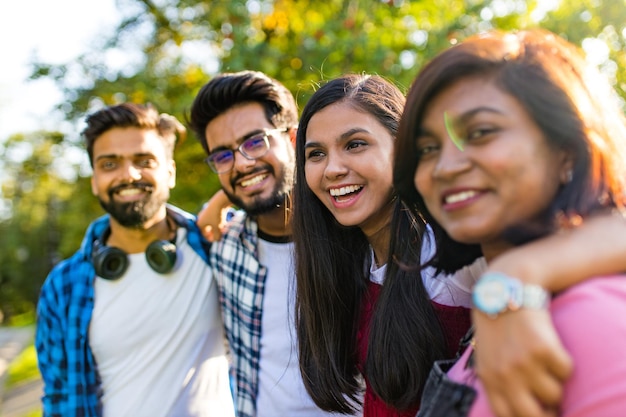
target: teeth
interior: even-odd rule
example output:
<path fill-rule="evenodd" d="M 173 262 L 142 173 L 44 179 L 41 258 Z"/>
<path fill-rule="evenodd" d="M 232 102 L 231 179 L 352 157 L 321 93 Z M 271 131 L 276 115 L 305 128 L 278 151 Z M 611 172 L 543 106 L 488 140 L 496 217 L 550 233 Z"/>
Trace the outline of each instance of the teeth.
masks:
<path fill-rule="evenodd" d="M 336 197 L 342 196 L 348 194 L 358 191 L 364 187 L 356 185 L 355 185 L 352 185 L 348 186 L 342 187 L 338 189 L 330 189 L 330 192 L 331 196 Z"/>
<path fill-rule="evenodd" d="M 143 190 L 135 188 L 126 188 L 121 190 L 117 193 L 121 196 L 128 196 L 140 194 Z"/>
<path fill-rule="evenodd" d="M 258 183 L 265 179 L 268 175 L 266 174 L 262 174 L 264 175 L 259 175 L 247 180 L 241 182 L 241 186 L 244 187 L 246 187 L 257 184 Z"/>
<path fill-rule="evenodd" d="M 449 195 L 445 197 L 445 203 L 451 204 L 453 203 L 457 203 L 471 198 L 479 194 L 475 191 L 465 191 L 458 193 Z"/>

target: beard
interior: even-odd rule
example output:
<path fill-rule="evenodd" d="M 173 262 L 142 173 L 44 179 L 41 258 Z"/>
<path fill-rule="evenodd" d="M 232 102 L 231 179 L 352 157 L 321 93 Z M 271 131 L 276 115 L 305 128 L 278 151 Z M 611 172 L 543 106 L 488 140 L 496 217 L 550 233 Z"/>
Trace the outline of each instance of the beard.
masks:
<path fill-rule="evenodd" d="M 152 219 L 167 202 L 169 198 L 169 190 L 159 193 L 154 194 L 154 187 L 147 184 L 133 184 L 134 187 L 141 187 L 148 193 L 143 199 L 131 202 L 126 202 L 122 203 L 114 201 L 114 193 L 121 188 L 129 187 L 123 186 L 113 188 L 108 191 L 108 201 L 104 201 L 101 197 L 97 197 L 102 208 L 114 219 L 121 225 L 128 228 L 140 229 L 148 220 Z"/>
<path fill-rule="evenodd" d="M 224 190 L 225 193 L 233 204 L 247 212 L 251 216 L 257 216 L 271 211 L 285 204 L 288 194 L 287 192 L 275 190 L 269 198 L 259 198 L 261 197 L 254 198 L 250 203 L 246 203 L 234 194 L 228 191 Z"/>
<path fill-rule="evenodd" d="M 235 194 L 223 188 L 225 193 L 233 204 L 247 212 L 251 216 L 256 216 L 270 212 L 281 206 L 285 206 L 291 192 L 293 184 L 294 164 L 290 162 L 284 165 L 281 175 L 276 176 L 274 170 L 270 169 L 275 176 L 276 180 L 276 184 L 270 196 L 266 198 L 254 197 L 251 202 L 246 203 Z M 233 189 L 238 178 L 232 179 Z M 265 168 L 258 168 L 259 172 Z"/>

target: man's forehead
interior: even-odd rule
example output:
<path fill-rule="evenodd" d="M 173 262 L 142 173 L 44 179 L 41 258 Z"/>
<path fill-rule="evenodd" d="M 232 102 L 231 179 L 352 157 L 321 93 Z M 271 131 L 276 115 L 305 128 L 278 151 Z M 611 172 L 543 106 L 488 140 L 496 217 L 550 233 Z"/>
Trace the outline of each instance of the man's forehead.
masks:
<path fill-rule="evenodd" d="M 147 154 L 160 155 L 165 153 L 165 145 L 162 139 L 157 132 L 152 130 L 132 129 L 111 129 L 98 137 L 94 143 L 93 149 L 94 159 L 103 155 L 123 157 L 132 157 L 135 155 L 145 155 Z"/>
<path fill-rule="evenodd" d="M 259 133 L 275 127 L 267 120 L 263 107 L 258 103 L 248 103 L 230 109 L 226 112 L 217 117 L 208 124 L 205 132 L 209 148 L 231 145 L 242 141 L 254 134 Z"/>

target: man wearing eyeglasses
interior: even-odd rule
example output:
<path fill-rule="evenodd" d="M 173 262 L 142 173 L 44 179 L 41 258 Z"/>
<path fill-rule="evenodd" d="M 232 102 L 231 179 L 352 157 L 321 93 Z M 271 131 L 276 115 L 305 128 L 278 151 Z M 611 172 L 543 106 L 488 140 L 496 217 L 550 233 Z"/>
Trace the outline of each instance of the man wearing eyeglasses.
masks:
<path fill-rule="evenodd" d="M 289 215 L 289 206 L 295 166 L 294 142 L 298 120 L 297 108 L 292 94 L 282 84 L 260 72 L 244 71 L 217 75 L 202 88 L 195 99 L 190 112 L 190 126 L 195 132 L 208 156 L 205 161 L 218 176 L 224 192 L 233 204 L 243 210 L 236 213 L 222 239 L 212 245 L 211 258 L 215 275 L 220 285 L 224 322 L 233 360 L 232 370 L 235 382 L 236 412 L 238 417 L 313 417 L 331 415 L 319 409 L 306 392 L 299 372 L 293 315 L 294 285 L 292 230 Z"/>

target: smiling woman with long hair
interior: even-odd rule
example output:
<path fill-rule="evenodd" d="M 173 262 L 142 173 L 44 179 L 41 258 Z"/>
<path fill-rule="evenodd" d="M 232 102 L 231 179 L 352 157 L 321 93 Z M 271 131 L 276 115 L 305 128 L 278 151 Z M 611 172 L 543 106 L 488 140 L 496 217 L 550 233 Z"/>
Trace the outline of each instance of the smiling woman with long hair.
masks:
<path fill-rule="evenodd" d="M 437 242 L 436 265 L 442 268 L 459 267 L 469 262 L 445 255 L 462 244 L 470 251 L 478 247 L 489 263 L 521 244 L 583 224 L 594 215 L 613 210 L 623 212 L 626 201 L 626 123 L 613 91 L 597 70 L 589 65 L 576 47 L 554 34 L 541 30 L 512 33 L 493 32 L 471 38 L 441 53 L 420 72 L 408 94 L 406 109 L 400 125 L 395 156 L 394 182 L 397 190 L 433 228 Z M 490 273 L 482 276 L 473 289 L 473 303 L 482 314 L 503 315 L 514 304 L 523 309 L 540 311 L 548 307 L 558 333 L 574 362 L 574 373 L 564 386 L 564 396 L 560 408 L 548 410 L 564 416 L 622 416 L 626 407 L 626 323 L 622 318 L 626 311 L 626 281 L 624 275 L 600 276 L 589 279 L 552 297 L 539 286 L 525 284 L 505 274 Z M 419 416 L 490 416 L 492 412 L 473 365 L 474 349 L 470 346 L 446 377 L 443 373 L 449 364 L 437 363 Z M 435 398 L 435 393 L 466 393 L 463 398 Z M 448 385 L 448 390 L 436 390 L 438 385 Z M 476 352 L 484 346 L 477 338 Z"/>
<path fill-rule="evenodd" d="M 347 75 L 324 84 L 312 97 L 303 110 L 296 142 L 296 184 L 294 188 L 294 233 L 297 285 L 297 326 L 300 366 L 307 389 L 318 405 L 325 410 L 349 413 L 359 409 L 362 392 L 362 375 L 365 380 L 363 416 L 414 416 L 418 408 L 422 387 L 434 360 L 454 356 L 460 339 L 469 326 L 469 292 L 463 290 L 474 278 L 469 268 L 452 277 L 442 275 L 434 279 L 432 270 L 424 272 L 424 280 L 419 269 L 403 270 L 399 265 L 419 262 L 425 225 L 404 209 L 392 186 L 392 158 L 396 133 L 405 99 L 399 89 L 381 76 Z"/>

